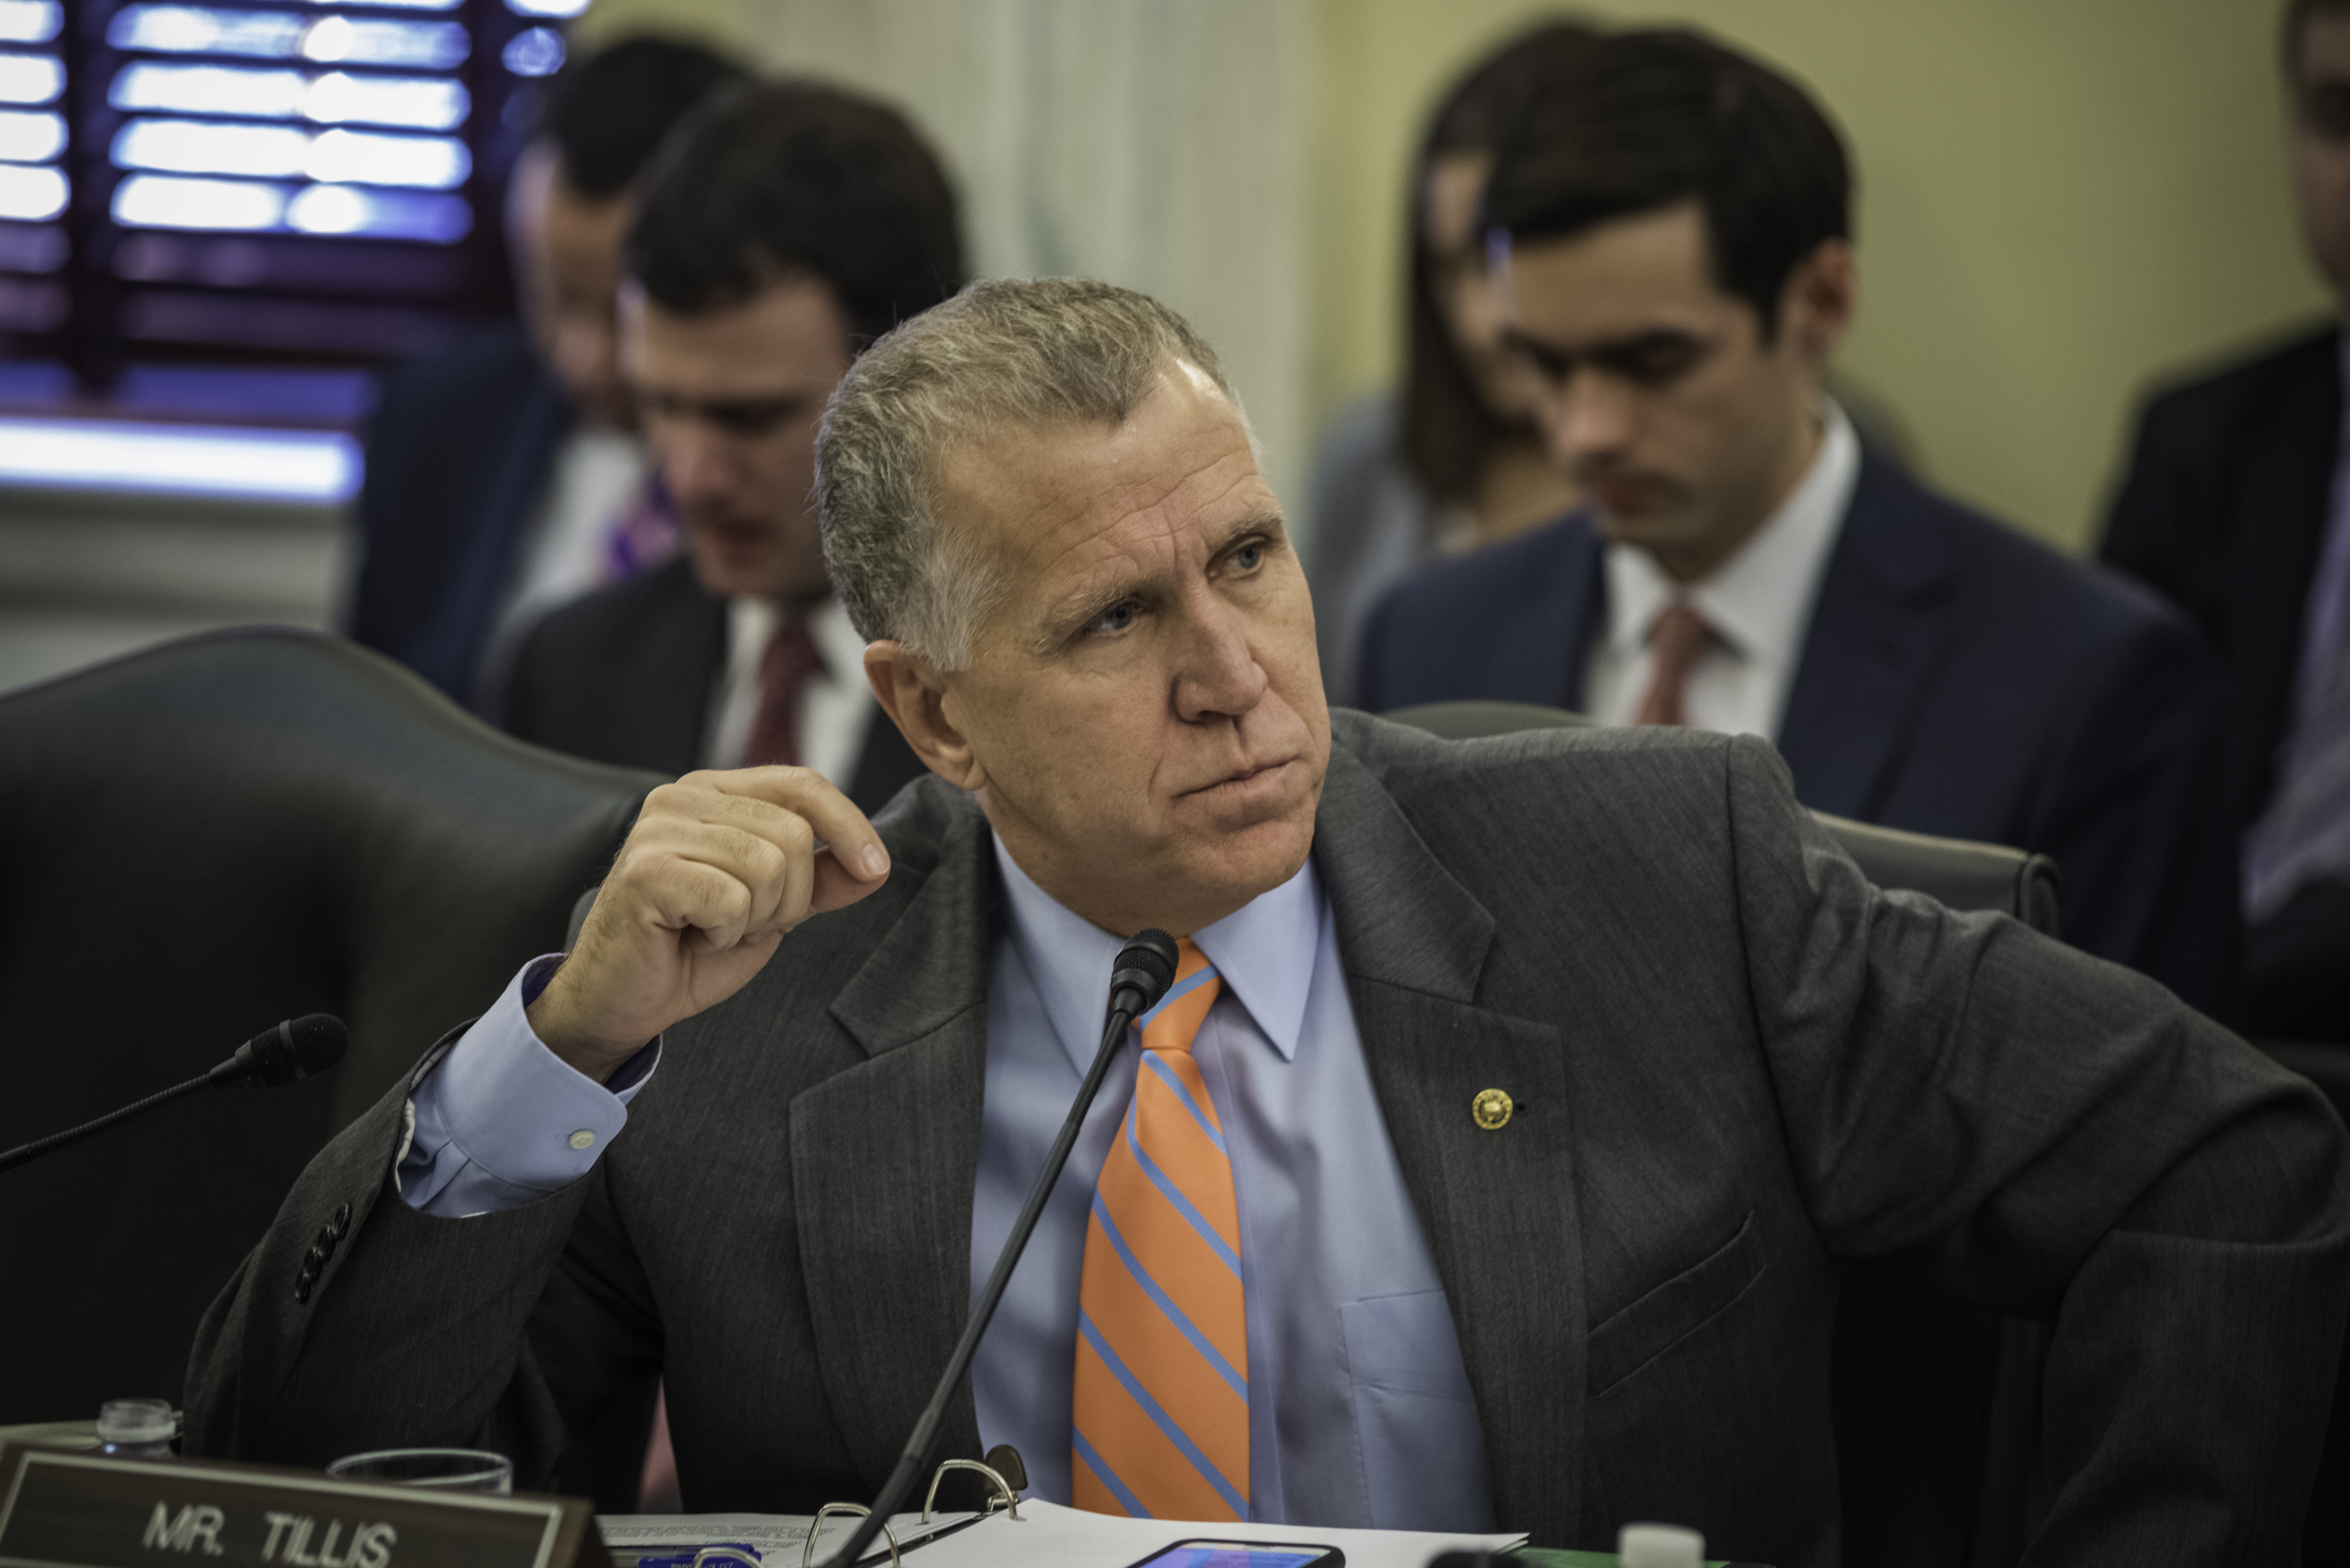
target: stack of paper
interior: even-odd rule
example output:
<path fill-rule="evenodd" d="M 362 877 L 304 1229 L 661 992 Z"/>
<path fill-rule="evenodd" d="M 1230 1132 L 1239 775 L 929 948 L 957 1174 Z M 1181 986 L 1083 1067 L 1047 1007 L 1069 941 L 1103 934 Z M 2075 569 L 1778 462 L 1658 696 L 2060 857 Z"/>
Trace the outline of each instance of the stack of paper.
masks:
<path fill-rule="evenodd" d="M 603 1516 L 597 1521 L 616 1568 L 634 1568 L 641 1557 L 678 1555 L 717 1543 L 749 1544 L 757 1550 L 766 1568 L 799 1568 L 814 1516 L 751 1513 L 718 1513 L 691 1515 Z M 900 1549 L 974 1517 L 970 1512 L 939 1512 L 925 1524 L 919 1514 L 902 1512 L 890 1521 Z M 850 1535 L 862 1520 L 837 1514 L 825 1519 L 813 1559 L 819 1564 Z M 888 1562 L 886 1546 L 877 1546 L 883 1563 Z"/>
<path fill-rule="evenodd" d="M 1339 1547 L 1349 1568 L 1424 1568 L 1438 1552 L 1460 1550 L 1499 1552 L 1524 1543 L 1524 1533 L 1470 1535 L 1322 1528 L 1310 1526 L 1191 1522 L 1135 1519 L 1081 1511 L 1041 1501 L 1023 1501 L 1017 1521 L 1000 1514 L 939 1541 L 921 1552 L 921 1568 L 1010 1568 L 1048 1563 L 1077 1568 L 1126 1568 L 1173 1542 L 1188 1539 L 1308 1544 Z"/>
<path fill-rule="evenodd" d="M 913 1513 L 893 1519 L 901 1550 L 921 1568 L 1029 1568 L 1040 1563 L 1078 1568 L 1125 1568 L 1179 1541 L 1190 1539 L 1319 1545 L 1341 1549 L 1349 1568 L 1424 1568 L 1439 1552 L 1460 1550 L 1500 1552 L 1524 1544 L 1525 1534 L 1459 1535 L 1261 1524 L 1205 1523 L 1132 1519 L 1081 1511 L 1037 1501 L 1022 1501 L 1017 1520 L 999 1513 L 963 1529 L 947 1528 L 972 1518 L 970 1514 L 935 1515 L 927 1526 Z M 808 1516 L 716 1514 L 611 1517 L 598 1521 L 617 1568 L 635 1568 L 635 1559 L 723 1542 L 747 1542 L 759 1548 L 767 1568 L 798 1568 L 811 1521 Z M 855 1528 L 856 1519 L 827 1518 L 815 1551 L 818 1563 Z M 887 1563 L 886 1551 L 865 1561 Z"/>

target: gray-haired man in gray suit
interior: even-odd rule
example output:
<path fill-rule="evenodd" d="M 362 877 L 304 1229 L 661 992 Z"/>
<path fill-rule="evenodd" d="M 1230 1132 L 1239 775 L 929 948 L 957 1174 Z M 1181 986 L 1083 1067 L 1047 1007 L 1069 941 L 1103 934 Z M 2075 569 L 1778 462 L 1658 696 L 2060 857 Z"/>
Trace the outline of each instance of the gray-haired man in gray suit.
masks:
<path fill-rule="evenodd" d="M 1784 771 L 1760 742 L 1669 732 L 1549 732 L 1454 745 L 1323 706 L 1309 598 L 1243 418 L 1209 347 L 1152 301 L 1097 284 L 984 284 L 892 332 L 841 383 L 819 446 L 826 544 L 879 699 L 931 772 L 870 825 L 820 779 L 785 768 L 690 776 L 652 794 L 569 957 L 545 960 L 318 1158 L 203 1328 L 191 1376 L 190 1447 L 296 1463 L 400 1444 L 486 1443 L 537 1484 L 615 1390 L 660 1374 L 688 1505 L 795 1511 L 873 1491 L 892 1463 L 1076 1085 L 1121 938 L 1152 924 L 1191 938 L 1221 978 L 1180 1081 L 1197 1161 L 1175 1169 L 1142 1118 L 1169 1072 L 1122 1057 L 948 1425 L 950 1453 L 1014 1441 L 1045 1495 L 1161 1514 L 1530 1532 L 1539 1544 L 1604 1544 L 1630 1518 L 1688 1521 L 1721 1553 L 1793 1567 L 1838 1560 L 1826 1377 L 1835 1258 L 1896 1256 L 1973 1301 L 2053 1317 L 2046 1437 L 2057 1496 L 2035 1562 L 2282 1563 L 2292 1557 L 2350 1293 L 2350 1148 L 2321 1098 L 2147 981 L 1996 919 L 1874 890 L 1792 801 Z M 1094 1202 L 1116 1137 L 1177 1216 L 1139 1242 Z M 1241 1278 L 1245 1311 L 1221 1328 L 1197 1304 L 1227 1287 L 1169 1259 L 1187 1223 Z M 1164 1314 L 1139 1340 L 1102 1332 L 1117 1291 Z"/>

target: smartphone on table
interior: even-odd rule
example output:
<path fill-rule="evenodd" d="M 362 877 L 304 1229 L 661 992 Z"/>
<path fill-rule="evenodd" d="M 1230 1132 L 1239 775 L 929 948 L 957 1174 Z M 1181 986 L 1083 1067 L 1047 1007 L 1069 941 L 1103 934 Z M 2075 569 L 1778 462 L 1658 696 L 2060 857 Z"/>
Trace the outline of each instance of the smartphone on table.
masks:
<path fill-rule="evenodd" d="M 1130 1565 L 1130 1568 L 1344 1568 L 1345 1555 L 1338 1548 L 1325 1545 L 1193 1539 L 1175 1542 Z"/>

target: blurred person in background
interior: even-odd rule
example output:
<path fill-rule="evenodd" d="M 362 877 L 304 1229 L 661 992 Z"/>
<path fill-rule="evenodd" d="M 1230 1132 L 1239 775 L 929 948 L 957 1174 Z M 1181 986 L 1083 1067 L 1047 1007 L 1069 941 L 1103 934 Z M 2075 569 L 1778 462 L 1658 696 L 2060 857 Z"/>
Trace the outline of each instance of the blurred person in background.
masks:
<path fill-rule="evenodd" d="M 1838 133 L 1800 87 L 1757 62 L 1694 33 L 1643 31 L 1593 40 L 1497 154 L 1482 208 L 1504 337 L 1539 384 L 1537 421 L 1588 508 L 1522 538 L 1433 566 L 1383 599 L 1368 624 L 1357 697 L 1374 711 L 1461 698 L 1511 700 L 1581 710 L 1606 722 L 1675 724 L 1773 739 L 1809 807 L 1896 828 L 2010 845 L 2055 857 L 2063 876 L 2064 935 L 2087 951 L 2135 966 L 2207 1004 L 2220 983 L 2224 930 L 2209 894 L 2226 860 L 2209 819 L 2206 758 L 2218 720 L 2219 676 L 2199 637 L 2138 586 L 2073 562 L 1922 487 L 1864 447 L 1821 382 L 1856 303 L 1848 164 Z"/>
<path fill-rule="evenodd" d="M 1318 458 L 1306 557 L 1324 676 L 1334 701 L 1348 702 L 1363 621 L 1387 588 L 1439 555 L 1509 538 L 1567 512 L 1577 498 L 1572 483 L 1548 458 L 1533 420 L 1534 390 L 1502 347 L 1497 312 L 1475 225 L 1477 209 L 1503 130 L 1594 36 L 1590 27 L 1562 20 L 1523 32 L 1484 58 L 1456 83 L 1431 116 L 1412 169 L 1408 195 L 1409 250 L 1403 385 L 1357 402 L 1335 420 Z"/>
<path fill-rule="evenodd" d="M 814 500 L 815 439 L 827 398 L 858 353 L 893 326 L 955 293 L 964 275 L 956 198 L 941 164 L 906 118 L 886 106 L 812 82 L 779 81 L 736 87 L 682 125 L 650 172 L 628 244 L 621 315 L 623 364 L 681 528 L 682 554 L 661 568 L 587 596 L 539 620 L 518 647 L 499 711 L 513 734 L 580 756 L 678 775 L 697 768 L 788 763 L 814 769 L 870 813 L 922 770 L 895 725 L 881 719 L 863 671 L 864 642 L 830 591 Z"/>
<path fill-rule="evenodd" d="M 2350 1042 L 2350 443 L 2344 441 L 2350 341 L 2339 320 L 2153 398 L 2139 421 L 2129 469 L 2110 513 L 2101 556 L 2178 604 L 2220 649 L 2229 672 L 2219 812 L 2237 856 L 2235 888 L 2245 927 L 2236 1023 L 2255 1035 Z M 2338 301 L 2350 301 L 2350 0 L 2293 0 L 2284 12 L 2283 60 L 2291 107 L 2291 156 L 2306 244 Z"/>
<path fill-rule="evenodd" d="M 741 78 L 741 69 L 700 46 L 647 37 L 625 41 L 568 64 L 551 84 L 538 131 L 516 163 L 507 192 L 508 244 L 522 316 L 390 372 L 370 426 L 359 514 L 362 554 L 349 609 L 350 636 L 406 663 L 459 701 L 475 702 L 522 627 L 554 605 L 664 558 L 673 545 L 666 505 L 649 478 L 617 352 L 615 298 L 634 185 L 667 133 L 712 88 Z"/>
<path fill-rule="evenodd" d="M 1409 184 L 1403 385 L 1360 400 L 1335 418 L 1318 455 L 1306 559 L 1325 680 L 1333 701 L 1351 702 L 1364 622 L 1381 595 L 1433 559 L 1518 536 L 1570 511 L 1580 498 L 1571 477 L 1551 460 L 1534 420 L 1535 389 L 1502 344 L 1500 315 L 1475 220 L 1497 146 L 1547 85 L 1561 79 L 1596 34 L 1589 25 L 1558 19 L 1523 32 L 1486 57 L 1454 85 L 1430 118 Z M 1836 391 L 1866 449 L 1892 462 L 1903 461 L 1907 441 L 1892 412 L 1845 385 Z"/>

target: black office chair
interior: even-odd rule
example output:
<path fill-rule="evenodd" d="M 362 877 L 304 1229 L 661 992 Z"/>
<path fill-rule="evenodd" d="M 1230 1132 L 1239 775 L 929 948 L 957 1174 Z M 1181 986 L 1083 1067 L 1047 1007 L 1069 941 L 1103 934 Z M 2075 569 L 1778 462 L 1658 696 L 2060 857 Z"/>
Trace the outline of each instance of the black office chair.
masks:
<path fill-rule="evenodd" d="M 2021 1558 L 2032 1514 L 2040 1507 L 2036 1427 L 2043 1334 L 2037 1324 L 2003 1317 L 1936 1293 L 1890 1266 L 1858 1262 L 1842 1270 L 1832 1366 L 1832 1389 L 1841 1488 L 1844 1557 L 1850 1563 L 1919 1568 L 2012 1568 Z M 1925 893 L 1953 909 L 2003 912 L 2048 935 L 2058 934 L 2057 872 L 2050 858 L 2004 847 L 1903 832 L 1814 814 L 1877 887 Z M 1468 701 L 1403 709 L 1386 717 L 1449 739 L 1469 739 L 1533 729 L 1590 726 L 1585 715 L 1527 704 Z"/>
<path fill-rule="evenodd" d="M 1879 888 L 1923 893 L 1954 909 L 2006 912 L 2044 934 L 2058 934 L 2058 880 L 2055 864 L 2047 857 L 1994 846 L 1904 832 L 1814 812 L 1814 815 Z M 1594 727 L 1596 722 L 1581 713 L 1518 702 L 1474 701 L 1427 704 L 1391 711 L 1384 717 L 1447 739 L 1472 739 L 1533 729 Z"/>
<path fill-rule="evenodd" d="M 315 1150 L 394 1083 L 440 1033 L 490 1003 L 523 961 L 561 946 L 573 900 L 607 866 L 655 776 L 574 761 L 497 734 L 392 662 L 339 639 L 293 630 L 255 629 L 194 637 L 0 699 L 0 1147 L 13 1147 L 194 1075 L 280 1018 L 325 1010 L 349 1023 L 352 1050 L 334 1075 L 287 1087 L 202 1095 L 0 1179 L 0 1423 L 85 1417 L 106 1397 L 179 1395 L 195 1324 Z"/>

